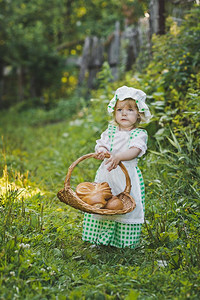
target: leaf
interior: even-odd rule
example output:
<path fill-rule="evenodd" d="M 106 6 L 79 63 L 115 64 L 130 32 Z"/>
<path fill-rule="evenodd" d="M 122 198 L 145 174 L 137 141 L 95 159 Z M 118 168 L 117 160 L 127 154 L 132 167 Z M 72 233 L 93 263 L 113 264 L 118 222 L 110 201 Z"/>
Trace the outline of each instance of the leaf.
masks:
<path fill-rule="evenodd" d="M 180 152 L 181 152 L 181 148 L 177 140 L 172 140 L 167 136 L 168 141 Z"/>
<path fill-rule="evenodd" d="M 137 300 L 140 294 L 140 292 L 136 290 L 130 290 L 129 294 L 125 297 L 125 300 Z"/>

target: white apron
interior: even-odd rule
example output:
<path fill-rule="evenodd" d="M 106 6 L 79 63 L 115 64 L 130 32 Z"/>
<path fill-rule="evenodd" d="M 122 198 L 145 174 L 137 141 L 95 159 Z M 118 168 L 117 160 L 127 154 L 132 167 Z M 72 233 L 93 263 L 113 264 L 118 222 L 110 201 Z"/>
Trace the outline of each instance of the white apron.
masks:
<path fill-rule="evenodd" d="M 104 215 L 98 215 L 94 214 L 93 218 L 100 220 L 110 220 L 122 223 L 135 224 L 144 223 L 144 184 L 141 172 L 137 166 L 137 158 L 129 161 L 122 161 L 127 170 L 131 180 L 131 190 L 130 194 L 135 200 L 136 204 L 136 208 L 131 212 L 126 214 L 110 216 Z M 146 151 L 147 147 L 147 134 L 146 130 L 137 128 L 130 131 L 119 131 L 118 127 L 110 124 L 107 130 L 102 133 L 101 138 L 97 140 L 96 149 L 100 146 L 106 147 L 111 153 L 122 152 L 132 147 L 136 147 L 142 150 L 139 155 L 140 158 Z M 125 176 L 123 172 L 119 166 L 108 173 L 107 168 L 105 164 L 106 158 L 100 166 L 96 173 L 95 182 L 107 182 L 111 188 L 113 195 L 116 195 L 124 191 L 126 184 L 125 180 Z"/>

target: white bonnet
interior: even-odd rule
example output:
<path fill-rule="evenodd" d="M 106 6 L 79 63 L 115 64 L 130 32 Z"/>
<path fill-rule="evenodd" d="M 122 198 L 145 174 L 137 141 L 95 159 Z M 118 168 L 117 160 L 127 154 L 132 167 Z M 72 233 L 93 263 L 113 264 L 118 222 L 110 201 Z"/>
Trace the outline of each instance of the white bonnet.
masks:
<path fill-rule="evenodd" d="M 136 101 L 136 104 L 138 108 L 139 112 L 143 112 L 145 121 L 140 123 L 148 123 L 151 117 L 151 114 L 148 107 L 145 102 L 146 98 L 146 94 L 142 91 L 138 89 L 133 88 L 131 87 L 123 86 L 119 88 L 116 91 L 114 96 L 108 105 L 108 112 L 111 113 L 113 112 L 116 104 L 117 100 L 122 101 L 128 98 L 130 98 Z"/>

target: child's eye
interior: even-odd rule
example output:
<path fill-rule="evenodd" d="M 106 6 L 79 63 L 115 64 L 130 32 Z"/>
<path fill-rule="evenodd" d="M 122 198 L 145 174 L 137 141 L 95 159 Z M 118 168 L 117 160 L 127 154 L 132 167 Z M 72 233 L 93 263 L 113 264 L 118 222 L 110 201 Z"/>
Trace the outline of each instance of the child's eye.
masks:
<path fill-rule="evenodd" d="M 131 109 L 130 107 L 129 111 L 133 111 L 132 107 Z"/>
<path fill-rule="evenodd" d="M 121 112 L 123 110 L 121 109 L 117 109 L 118 112 Z"/>

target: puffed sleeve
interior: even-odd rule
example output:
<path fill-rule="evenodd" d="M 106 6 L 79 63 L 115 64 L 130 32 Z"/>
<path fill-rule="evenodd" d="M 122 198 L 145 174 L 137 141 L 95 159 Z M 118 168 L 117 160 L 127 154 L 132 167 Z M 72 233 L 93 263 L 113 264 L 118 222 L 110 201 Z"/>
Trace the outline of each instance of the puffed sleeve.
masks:
<path fill-rule="evenodd" d="M 95 151 L 100 147 L 105 147 L 109 152 L 110 150 L 110 146 L 111 148 L 110 141 L 108 134 L 108 129 L 107 129 L 101 134 L 101 138 L 97 140 L 96 141 Z"/>
<path fill-rule="evenodd" d="M 145 153 L 147 149 L 147 142 L 148 138 L 147 131 L 143 129 L 140 129 L 133 137 L 130 143 L 129 148 L 133 147 L 137 147 L 137 148 L 141 149 L 141 151 L 139 155 L 137 156 L 140 157 L 145 154 Z"/>

